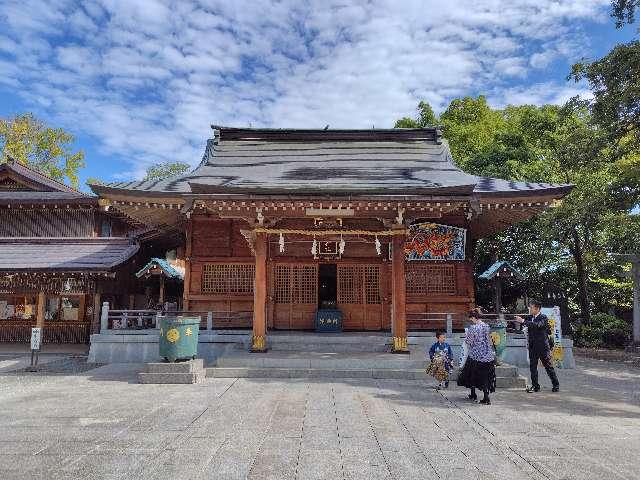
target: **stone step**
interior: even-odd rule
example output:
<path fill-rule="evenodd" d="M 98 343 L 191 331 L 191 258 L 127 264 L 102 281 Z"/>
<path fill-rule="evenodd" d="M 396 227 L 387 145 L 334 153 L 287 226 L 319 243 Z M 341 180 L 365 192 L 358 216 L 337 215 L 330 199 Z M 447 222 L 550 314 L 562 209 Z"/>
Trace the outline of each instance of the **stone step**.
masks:
<path fill-rule="evenodd" d="M 185 362 L 180 362 L 170 363 L 166 362 L 148 363 L 146 365 L 146 373 L 201 373 L 204 368 L 204 363 L 203 359 L 196 359 Z"/>
<path fill-rule="evenodd" d="M 322 369 L 338 370 L 379 369 L 405 370 L 418 369 L 425 369 L 428 363 L 421 355 L 397 355 L 386 353 L 347 354 L 319 352 L 272 352 L 263 354 L 259 353 L 233 352 L 218 358 L 213 366 L 225 368 L 259 368 Z M 517 368 L 510 365 L 502 365 L 495 368 L 497 375 L 504 377 L 517 377 Z"/>
<path fill-rule="evenodd" d="M 171 373 L 152 373 L 142 372 L 138 374 L 139 382 L 143 384 L 194 384 L 199 383 L 205 379 L 206 372 L 201 372 Z"/>
<path fill-rule="evenodd" d="M 496 376 L 496 388 L 518 388 L 525 389 L 527 382 L 526 378 L 522 376 L 517 375 L 513 377 L 504 377 Z"/>
<path fill-rule="evenodd" d="M 350 370 L 359 369 L 418 369 L 426 367 L 426 362 L 422 359 L 413 359 L 414 357 L 389 354 L 378 356 L 364 355 L 360 357 L 353 355 L 343 357 L 335 356 L 331 353 L 309 352 L 309 355 L 290 355 L 250 354 L 228 355 L 217 358 L 216 367 L 277 368 L 314 369 L 314 368 Z"/>
<path fill-rule="evenodd" d="M 270 368 L 248 367 L 211 367 L 206 369 L 207 377 L 216 378 L 321 378 L 360 379 L 365 378 L 376 379 L 423 380 L 429 379 L 424 369 L 341 369 L 319 368 Z M 496 383 L 498 388 L 524 388 L 526 383 L 525 377 L 517 376 L 497 376 Z M 455 382 L 456 375 L 454 371 L 451 381 Z"/>
<path fill-rule="evenodd" d="M 276 342 L 270 344 L 270 350 L 277 352 L 281 351 L 285 352 L 296 351 L 301 351 L 315 353 L 347 353 L 352 352 L 356 353 L 367 352 L 390 352 L 391 348 L 391 343 L 382 342 L 378 343 L 367 343 L 363 344 L 353 343 L 309 343 L 301 344 L 293 342 Z"/>

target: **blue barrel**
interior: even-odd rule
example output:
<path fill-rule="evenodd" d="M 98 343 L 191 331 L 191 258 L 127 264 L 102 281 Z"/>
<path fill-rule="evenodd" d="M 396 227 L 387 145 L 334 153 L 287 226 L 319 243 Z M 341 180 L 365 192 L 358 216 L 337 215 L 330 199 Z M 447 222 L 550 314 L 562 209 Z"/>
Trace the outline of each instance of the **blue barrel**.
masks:
<path fill-rule="evenodd" d="M 182 360 L 195 359 L 197 354 L 198 340 L 200 321 L 200 317 L 184 317 L 180 316 L 174 317 L 165 316 L 160 318 L 159 341 L 159 356 L 171 362 Z"/>

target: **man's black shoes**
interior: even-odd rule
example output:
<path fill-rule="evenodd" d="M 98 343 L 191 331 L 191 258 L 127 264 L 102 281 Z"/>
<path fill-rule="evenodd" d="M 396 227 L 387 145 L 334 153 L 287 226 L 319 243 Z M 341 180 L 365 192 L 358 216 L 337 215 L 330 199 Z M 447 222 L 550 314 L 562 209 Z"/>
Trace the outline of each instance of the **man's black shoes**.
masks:
<path fill-rule="evenodd" d="M 527 386 L 526 391 L 528 393 L 535 393 L 540 392 L 540 387 L 538 386 Z M 557 386 L 553 386 L 551 391 L 555 393 L 560 392 L 559 385 L 555 385 Z"/>

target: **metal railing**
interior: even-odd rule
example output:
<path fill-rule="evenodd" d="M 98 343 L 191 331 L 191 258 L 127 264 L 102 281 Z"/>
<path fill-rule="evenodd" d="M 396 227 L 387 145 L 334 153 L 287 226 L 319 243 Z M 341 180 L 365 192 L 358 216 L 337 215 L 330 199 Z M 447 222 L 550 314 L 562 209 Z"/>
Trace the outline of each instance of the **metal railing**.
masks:
<path fill-rule="evenodd" d="M 198 316 L 200 320 L 200 330 L 206 330 L 236 328 L 252 328 L 253 311 L 195 311 L 137 310 L 109 309 L 109 303 L 105 302 L 102 306 L 101 315 L 101 332 L 128 330 L 148 330 L 158 328 L 160 317 L 167 314 L 178 316 Z M 422 312 L 418 313 L 406 312 L 407 330 L 412 331 L 431 331 L 442 330 L 449 334 L 455 331 L 461 331 L 469 324 L 468 313 L 436 312 Z M 488 324 L 505 323 L 513 331 L 521 331 L 519 325 L 513 321 L 516 314 L 506 314 L 482 314 L 481 319 Z"/>
<path fill-rule="evenodd" d="M 439 313 L 435 312 L 423 313 L 415 313 L 407 312 L 407 330 L 425 330 L 429 331 L 436 330 L 442 330 L 449 334 L 453 333 L 454 330 L 462 330 L 470 324 L 468 317 L 468 313 L 451 313 L 447 312 Z M 490 324 L 506 323 L 508 327 L 516 331 L 521 331 L 521 326 L 520 328 L 513 318 L 519 314 L 481 314 L 481 318 L 485 323 Z"/>
<path fill-rule="evenodd" d="M 101 311 L 101 332 L 128 330 L 143 330 L 158 329 L 159 320 L 163 315 L 200 317 L 200 330 L 209 330 L 225 328 L 252 328 L 253 311 L 190 311 L 178 310 L 174 311 L 156 310 L 143 310 L 111 309 L 108 302 L 104 302 Z"/>

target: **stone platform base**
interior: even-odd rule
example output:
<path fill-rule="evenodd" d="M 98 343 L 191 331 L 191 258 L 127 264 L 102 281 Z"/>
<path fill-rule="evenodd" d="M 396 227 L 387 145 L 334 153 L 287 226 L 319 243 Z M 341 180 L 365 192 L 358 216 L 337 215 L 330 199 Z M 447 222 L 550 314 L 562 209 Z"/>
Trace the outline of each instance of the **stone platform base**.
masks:
<path fill-rule="evenodd" d="M 207 377 L 222 378 L 263 378 L 362 379 L 367 378 L 372 379 L 425 380 L 433 379 L 425 373 L 427 365 L 424 354 L 414 353 L 404 356 L 399 356 L 388 353 L 362 353 L 270 351 L 260 355 L 237 351 L 219 357 L 214 365 L 206 369 Z M 524 388 L 526 382 L 525 378 L 519 375 L 516 367 L 504 364 L 496 368 L 497 388 Z M 450 381 L 455 382 L 458 375 L 455 368 Z"/>
<path fill-rule="evenodd" d="M 269 352 L 282 354 L 308 352 L 310 358 L 316 353 L 339 354 L 360 354 L 375 353 L 382 354 L 384 359 L 389 362 L 389 368 L 403 355 L 383 356 L 391 351 L 392 337 L 386 332 L 351 332 L 335 333 L 289 332 L 268 331 L 267 336 L 267 345 Z M 121 331 L 111 330 L 105 333 L 91 335 L 89 362 L 102 364 L 126 362 L 139 363 L 161 361 L 158 352 L 158 332 L 153 330 L 125 330 Z M 251 334 L 249 330 L 227 331 L 200 331 L 197 357 L 203 359 L 209 365 L 215 365 L 218 359 L 250 350 Z M 503 359 L 504 363 L 520 367 L 528 367 L 528 357 L 527 344 L 524 335 L 507 334 L 507 343 Z M 408 348 L 410 352 L 424 358 L 428 349 L 435 340 L 434 332 L 408 332 Z M 575 368 L 571 339 L 565 338 L 562 342 L 564 353 L 563 368 Z M 458 359 L 465 334 L 455 333 L 447 337 L 447 342 L 451 345 L 455 359 Z"/>
<path fill-rule="evenodd" d="M 201 358 L 185 362 L 173 363 L 146 363 L 146 371 L 138 374 L 139 382 L 143 384 L 194 384 L 199 383 L 204 380 L 206 373 L 204 366 L 204 362 Z"/>

